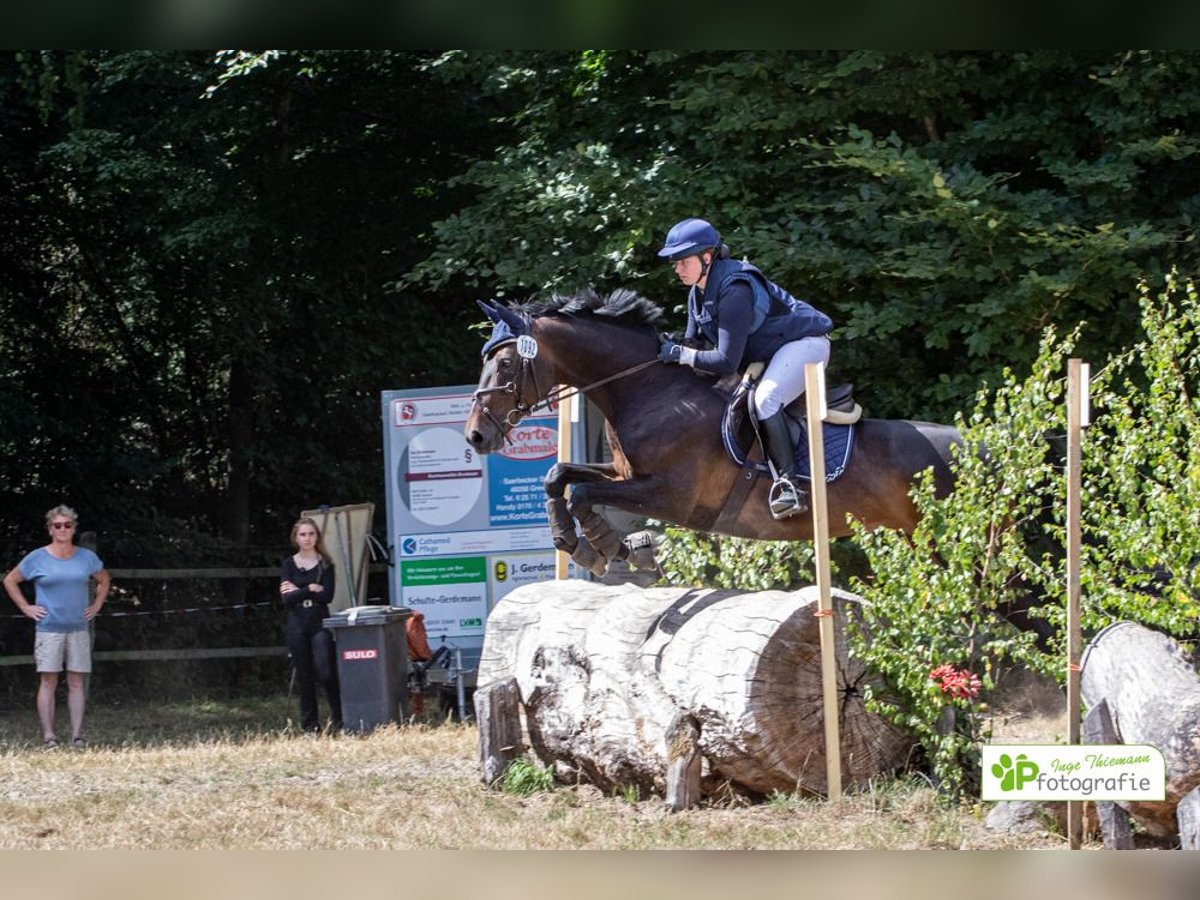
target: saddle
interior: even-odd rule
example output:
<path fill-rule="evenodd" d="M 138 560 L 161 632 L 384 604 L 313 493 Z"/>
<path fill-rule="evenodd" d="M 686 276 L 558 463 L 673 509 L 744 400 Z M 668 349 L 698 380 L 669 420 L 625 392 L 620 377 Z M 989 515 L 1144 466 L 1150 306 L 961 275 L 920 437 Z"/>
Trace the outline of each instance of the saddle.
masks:
<path fill-rule="evenodd" d="M 844 383 L 826 389 L 826 423 L 838 425 L 852 425 L 861 418 L 862 408 L 853 398 L 853 383 Z M 740 400 L 747 410 L 746 398 L 750 387 L 758 381 L 766 367 L 764 362 L 750 363 L 743 376 L 742 384 L 747 389 Z M 786 407 L 785 411 L 790 418 L 802 422 L 807 421 L 807 402 L 806 395 L 802 394 Z M 740 388 L 734 395 L 733 400 L 737 399 Z"/>
<path fill-rule="evenodd" d="M 722 420 L 722 438 L 731 459 L 741 467 L 752 467 L 764 472 L 768 469 L 763 461 L 749 402 L 750 395 L 765 366 L 762 362 L 749 365 L 731 396 Z M 853 398 L 853 384 L 844 383 L 827 389 L 826 394 L 827 415 L 824 424 L 825 433 L 826 481 L 832 481 L 842 474 L 849 461 L 853 446 L 854 426 L 862 417 L 862 408 Z M 796 455 L 798 474 L 807 479 L 809 475 L 807 440 L 807 400 L 803 394 L 788 405 L 784 410 Z"/>

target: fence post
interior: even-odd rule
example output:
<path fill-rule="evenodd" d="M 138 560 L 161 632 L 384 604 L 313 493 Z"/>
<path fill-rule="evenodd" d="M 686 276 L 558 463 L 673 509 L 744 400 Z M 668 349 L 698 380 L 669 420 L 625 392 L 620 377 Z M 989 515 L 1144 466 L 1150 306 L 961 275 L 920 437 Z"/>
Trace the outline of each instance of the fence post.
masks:
<path fill-rule="evenodd" d="M 1067 395 L 1066 520 L 1067 653 L 1066 668 L 1068 745 L 1080 744 L 1082 715 L 1080 685 L 1081 633 L 1080 616 L 1081 594 L 1081 494 L 1082 429 L 1088 424 L 1088 390 L 1089 366 L 1077 358 L 1070 358 L 1068 362 Z M 1082 843 L 1083 825 L 1083 805 L 1081 801 L 1067 801 L 1067 830 L 1070 849 L 1079 849 Z"/>
<path fill-rule="evenodd" d="M 827 414 L 825 399 L 824 370 L 822 364 L 810 363 L 805 366 L 810 467 L 811 504 L 813 519 L 813 538 L 816 562 L 816 577 L 818 589 L 818 611 L 822 666 L 823 707 L 828 797 L 833 801 L 842 797 L 841 749 L 836 674 L 834 613 L 831 599 L 829 534 L 825 476 L 823 424 Z"/>

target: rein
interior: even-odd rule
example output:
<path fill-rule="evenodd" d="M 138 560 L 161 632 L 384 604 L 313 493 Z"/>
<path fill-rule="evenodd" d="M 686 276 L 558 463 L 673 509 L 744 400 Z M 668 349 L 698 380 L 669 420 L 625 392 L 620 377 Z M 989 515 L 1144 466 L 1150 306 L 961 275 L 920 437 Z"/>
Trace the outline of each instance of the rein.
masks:
<path fill-rule="evenodd" d="M 588 392 L 608 383 L 633 374 L 659 361 L 658 357 L 637 364 L 598 381 L 580 388 L 572 388 L 568 386 L 562 386 L 556 390 L 548 392 L 544 398 L 536 402 L 530 409 L 531 413 L 537 410 L 544 405 L 548 410 L 551 403 L 557 403 L 577 395 L 584 395 Z"/>
<path fill-rule="evenodd" d="M 580 388 L 564 386 L 543 393 L 540 388 L 532 358 L 521 356 L 519 367 L 513 379 L 504 385 L 476 390 L 473 395 L 473 405 L 479 405 L 484 414 L 504 435 L 509 442 L 508 431 L 526 417 L 544 408 L 548 410 L 551 405 L 577 395 L 583 395 L 603 385 L 638 372 L 659 361 L 657 357 L 642 362 Z M 481 398 L 489 393 L 505 393 L 515 395 L 514 408 L 506 415 L 504 424 L 500 422 L 487 406 L 482 405 Z M 523 400 L 525 375 L 527 371 L 534 385 L 534 393 L 540 397 L 530 405 Z"/>

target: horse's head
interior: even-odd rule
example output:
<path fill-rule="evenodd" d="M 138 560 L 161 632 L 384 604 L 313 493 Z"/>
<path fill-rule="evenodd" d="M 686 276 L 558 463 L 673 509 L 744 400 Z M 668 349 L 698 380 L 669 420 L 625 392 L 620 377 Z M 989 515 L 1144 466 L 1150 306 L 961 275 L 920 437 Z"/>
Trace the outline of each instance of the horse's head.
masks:
<path fill-rule="evenodd" d="M 654 328 L 662 319 L 662 309 L 630 290 L 618 290 L 605 297 L 590 288 L 570 296 L 558 295 L 513 309 L 491 302 L 479 304 L 493 325 L 493 332 L 483 349 L 483 370 L 465 430 L 466 440 L 481 454 L 499 450 L 512 427 L 539 405 L 556 397 L 567 384 L 588 395 L 603 412 L 609 391 L 626 393 L 629 389 L 624 377 L 657 363 L 658 343 Z"/>
<path fill-rule="evenodd" d="M 538 347 L 532 335 L 532 322 L 529 318 L 493 302 L 480 301 L 479 305 L 493 324 L 493 331 L 482 352 L 483 368 L 464 431 L 467 442 L 479 453 L 486 454 L 501 449 L 509 431 L 536 406 L 541 398 L 536 359 Z"/>

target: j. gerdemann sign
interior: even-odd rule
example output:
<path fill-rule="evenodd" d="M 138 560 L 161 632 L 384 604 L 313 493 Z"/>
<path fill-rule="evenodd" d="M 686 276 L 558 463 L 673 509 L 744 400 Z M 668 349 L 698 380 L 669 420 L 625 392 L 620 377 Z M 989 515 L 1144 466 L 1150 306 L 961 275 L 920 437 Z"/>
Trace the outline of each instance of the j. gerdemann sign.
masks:
<path fill-rule="evenodd" d="M 511 429 L 511 442 L 497 453 L 481 456 L 467 444 L 462 433 L 470 410 L 472 386 L 383 391 L 382 410 L 389 538 L 394 548 L 390 602 L 422 611 L 431 640 L 444 636 L 462 646 L 481 645 L 486 617 L 496 602 L 517 585 L 554 578 L 555 559 L 545 507 L 544 476 L 557 459 L 558 415 L 528 419 Z"/>

